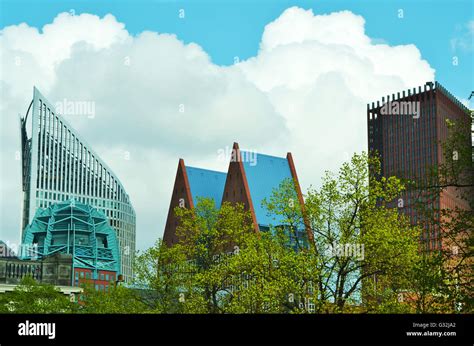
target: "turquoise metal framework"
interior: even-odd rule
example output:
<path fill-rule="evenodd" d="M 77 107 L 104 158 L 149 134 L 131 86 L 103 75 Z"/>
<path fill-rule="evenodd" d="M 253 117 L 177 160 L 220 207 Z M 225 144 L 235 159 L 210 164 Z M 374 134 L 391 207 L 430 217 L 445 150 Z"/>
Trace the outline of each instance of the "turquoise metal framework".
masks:
<path fill-rule="evenodd" d="M 73 268 L 83 268 L 92 270 L 95 280 L 99 270 L 114 271 L 118 274 L 120 273 L 120 263 L 119 246 L 115 231 L 108 223 L 107 217 L 101 212 L 89 205 L 83 204 L 72 199 L 67 201 L 54 204 L 45 209 L 38 209 L 32 223 L 24 229 L 23 244 L 28 245 L 32 248 L 36 248 L 36 253 L 29 253 L 23 256 L 24 259 L 32 259 L 36 256 L 40 259 L 44 257 L 58 253 L 65 253 L 73 255 Z"/>
<path fill-rule="evenodd" d="M 24 238 L 25 229 L 32 221 L 38 208 L 46 208 L 55 203 L 65 201 L 73 198 L 81 203 L 88 204 L 103 212 L 108 219 L 110 224 L 115 230 L 120 245 L 119 250 L 120 254 L 121 272 L 126 282 L 130 282 L 132 278 L 132 265 L 135 252 L 136 226 L 135 212 L 131 203 L 129 197 L 121 183 L 111 170 L 82 138 L 41 94 L 38 90 L 34 88 L 33 99 L 24 118 L 20 118 L 22 153 L 22 178 L 23 199 L 22 222 L 22 238 Z"/>

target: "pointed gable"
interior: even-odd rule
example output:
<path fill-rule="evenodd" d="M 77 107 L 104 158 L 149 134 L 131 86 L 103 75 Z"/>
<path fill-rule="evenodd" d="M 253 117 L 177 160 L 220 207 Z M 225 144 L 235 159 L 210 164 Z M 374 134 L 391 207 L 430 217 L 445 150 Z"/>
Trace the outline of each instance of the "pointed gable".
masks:
<path fill-rule="evenodd" d="M 179 206 L 181 201 L 186 208 L 193 208 L 194 206 L 189 182 L 185 164 L 183 159 L 180 159 L 179 161 L 170 203 L 163 239 L 166 245 L 170 246 L 178 242 L 178 239 L 176 235 L 176 229 L 178 222 L 174 212 L 175 207 Z"/>
<path fill-rule="evenodd" d="M 294 182 L 299 203 L 304 214 L 304 202 L 291 153 L 284 158 L 262 154 L 256 154 L 240 150 L 238 143 L 234 143 L 232 154 L 227 173 L 193 167 L 185 166 L 184 161 L 180 158 L 164 235 L 165 244 L 171 245 L 177 242 L 176 231 L 178 221 L 174 214 L 174 208 L 182 201 L 187 208 L 195 208 L 199 197 L 214 199 L 217 209 L 225 202 L 236 203 L 242 203 L 251 214 L 255 231 L 259 232 L 261 227 L 267 228 L 271 225 L 275 226 L 283 224 L 283 217 L 276 215 L 268 216 L 266 208 L 262 206 L 262 202 L 265 198 L 269 199 L 274 190 L 278 189 L 281 183 L 286 179 L 290 179 Z M 305 228 L 308 239 L 312 239 L 312 233 L 305 218 L 305 225 L 300 225 L 303 233 Z"/>
<path fill-rule="evenodd" d="M 237 142 L 233 144 L 233 152 L 229 166 L 224 190 L 223 201 L 234 203 L 242 203 L 245 207 L 245 209 L 250 211 L 252 216 L 255 231 L 258 232 L 259 230 L 254 208 L 250 194 L 250 192 L 243 164 L 240 158 L 240 150 Z"/>
<path fill-rule="evenodd" d="M 198 202 L 198 197 L 214 199 L 216 208 L 219 208 L 221 204 L 225 181 L 226 177 L 226 173 L 187 166 L 186 166 L 183 159 L 180 159 L 179 162 L 174 185 L 163 238 L 164 242 L 169 246 L 178 242 L 178 238 L 176 234 L 176 229 L 178 225 L 178 220 L 175 215 L 174 211 L 176 207 L 182 205 L 187 208 L 194 208 Z"/>

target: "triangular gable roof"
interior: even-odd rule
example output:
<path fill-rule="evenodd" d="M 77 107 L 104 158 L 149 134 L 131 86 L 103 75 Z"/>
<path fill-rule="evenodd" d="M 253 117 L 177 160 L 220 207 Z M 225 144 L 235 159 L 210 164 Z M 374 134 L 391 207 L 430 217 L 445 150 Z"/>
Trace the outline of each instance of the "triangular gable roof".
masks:
<path fill-rule="evenodd" d="M 257 154 L 256 161 L 245 159 L 251 157 L 248 152 L 240 151 L 238 143 L 234 143 L 233 148 L 234 153 L 226 173 L 188 166 L 184 165 L 184 161 L 180 158 L 163 239 L 166 244 L 171 245 L 177 242 L 176 227 L 178 223 L 174 213 L 174 209 L 182 199 L 186 208 L 194 208 L 198 201 L 198 197 L 213 198 L 218 209 L 224 201 L 235 203 L 243 203 L 252 216 L 255 231 L 259 233 L 259 226 L 278 225 L 282 223 L 282 217 L 276 216 L 268 216 L 266 210 L 262 205 L 263 199 L 270 197 L 274 189 L 277 189 L 284 179 L 292 179 L 295 185 L 299 203 L 304 211 L 304 203 L 291 153 L 284 158 L 262 154 Z M 313 238 L 312 233 L 309 228 L 309 223 L 305 220 L 305 225 L 309 241 Z"/>
<path fill-rule="evenodd" d="M 194 206 L 185 164 L 183 159 L 179 159 L 177 171 L 174 184 L 169 208 L 163 236 L 163 241 L 169 246 L 177 242 L 178 238 L 176 234 L 176 228 L 178 221 L 175 215 L 174 210 L 175 207 L 180 205 L 181 200 L 186 208 L 193 208 Z"/>
<path fill-rule="evenodd" d="M 226 173 L 193 167 L 186 166 L 183 159 L 180 159 L 178 165 L 175 181 L 163 237 L 164 242 L 169 246 L 178 242 L 178 238 L 176 234 L 176 228 L 178 221 L 174 212 L 174 208 L 184 203 L 184 207 L 193 209 L 198 201 L 198 197 L 209 198 L 214 199 L 217 208 L 221 207 L 222 198 L 226 176 Z"/>
<path fill-rule="evenodd" d="M 233 143 L 233 153 L 230 161 L 224 190 L 223 201 L 234 203 L 242 203 L 246 209 L 250 211 L 252 218 L 254 231 L 259 233 L 259 229 L 252 201 L 250 194 L 250 190 L 248 185 L 245 171 L 242 160 L 238 159 L 241 157 L 238 143 Z"/>

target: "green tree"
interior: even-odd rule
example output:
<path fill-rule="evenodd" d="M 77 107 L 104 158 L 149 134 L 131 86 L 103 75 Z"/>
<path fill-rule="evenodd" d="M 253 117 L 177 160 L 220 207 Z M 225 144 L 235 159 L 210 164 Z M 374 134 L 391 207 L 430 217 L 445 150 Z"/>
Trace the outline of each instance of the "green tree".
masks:
<path fill-rule="evenodd" d="M 413 266 L 417 258 L 417 242 L 419 231 L 410 225 L 408 220 L 395 209 L 390 207 L 405 188 L 397 177 L 380 177 L 380 162 L 377 157 L 369 157 L 366 153 L 353 155 L 351 161 L 343 164 L 337 175 L 326 173 L 320 190 L 309 188 L 305 203 L 305 217 L 308 221 L 314 240 L 310 247 L 317 261 L 319 305 L 320 312 L 338 312 L 359 311 L 380 306 L 380 302 L 387 298 L 387 289 L 395 292 L 387 299 L 391 299 L 407 285 L 407 273 Z"/>
<path fill-rule="evenodd" d="M 262 313 L 303 312 L 307 311 L 309 293 L 307 283 L 312 280 L 306 270 L 311 267 L 311 256 L 307 253 L 298 253 L 288 246 L 288 233 L 279 228 L 272 233 L 258 233 L 254 230 L 250 213 L 240 204 L 224 203 L 218 211 L 210 199 L 200 199 L 193 210 L 178 208 L 175 211 L 179 219 L 178 234 L 180 241 L 169 248 L 160 242 L 137 257 L 136 273 L 138 282 L 144 287 L 149 287 L 155 299 L 151 299 L 153 311 L 169 313 Z"/>
<path fill-rule="evenodd" d="M 226 271 L 238 279 L 228 308 L 228 312 L 239 313 L 304 313 L 311 312 L 310 306 L 316 303 L 315 299 L 316 295 L 312 284 L 317 278 L 315 271 L 316 267 L 313 256 L 308 251 L 295 251 L 289 244 L 289 237 L 287 231 L 280 228 L 270 232 L 263 233 L 259 236 L 253 236 L 248 239 L 248 243 L 244 250 L 240 251 L 239 255 L 232 257 Z"/>
<path fill-rule="evenodd" d="M 179 243 L 168 247 L 160 241 L 153 247 L 137 256 L 136 271 L 137 282 L 139 286 L 148 288 L 152 298 L 148 300 L 152 309 L 157 312 L 170 313 L 225 313 L 224 303 L 226 299 L 226 279 L 221 270 L 231 254 L 236 253 L 245 246 L 245 237 L 254 232 L 250 213 L 240 204 L 223 203 L 221 207 L 217 209 L 212 199 L 200 198 L 194 209 L 176 207 L 174 211 L 179 221 L 177 232 Z"/>
<path fill-rule="evenodd" d="M 295 247 L 294 248 L 299 251 L 308 248 L 308 239 L 311 235 L 302 236 L 301 232 L 306 230 L 307 221 L 305 221 L 304 210 L 298 199 L 296 182 L 292 179 L 286 179 L 283 180 L 277 188 L 273 190 L 271 195 L 267 198 L 263 198 L 262 205 L 267 211 L 267 215 L 275 220 L 279 228 L 284 230 L 289 239 L 289 243 L 284 245 Z M 271 233 L 277 233 L 275 227 L 271 226 Z"/>
<path fill-rule="evenodd" d="M 144 298 L 140 296 L 140 292 L 120 285 L 109 285 L 109 289 L 105 291 L 96 290 L 94 285 L 84 285 L 81 303 L 81 312 L 86 313 L 95 313 L 99 314 L 110 313 L 143 313 L 148 311 L 148 306 L 143 302 Z"/>
<path fill-rule="evenodd" d="M 231 254 L 238 253 L 245 245 L 246 237 L 254 232 L 251 214 L 245 210 L 243 204 L 232 204 L 225 201 L 218 210 L 213 200 L 201 198 L 194 209 L 178 208 L 174 209 L 179 220 L 177 235 L 180 240 L 178 250 L 187 257 L 186 264 L 179 263 L 184 269 L 186 282 L 183 286 L 184 290 L 180 294 L 179 298 L 186 312 L 194 312 L 221 313 L 225 312 L 223 304 L 226 293 L 224 285 L 226 278 L 222 274 L 221 267 L 224 266 Z"/>
<path fill-rule="evenodd" d="M 134 269 L 135 275 L 135 279 L 134 284 L 141 289 L 142 302 L 147 305 L 149 310 L 156 313 L 184 313 L 187 307 L 183 302 L 185 292 L 192 292 L 192 287 L 190 287 L 194 282 L 192 275 L 193 264 L 189 259 L 185 250 L 181 244 L 176 244 L 172 247 L 168 247 L 159 239 L 154 246 L 140 253 L 136 256 Z"/>
<path fill-rule="evenodd" d="M 474 169 L 473 154 L 471 144 L 471 126 L 473 122 L 473 113 L 464 120 L 446 120 L 447 138 L 444 142 L 440 142 L 442 161 L 429 169 L 427 175 L 418 179 L 412 179 L 410 187 L 417 201 L 413 206 L 421 217 L 419 223 L 430 235 L 437 234 L 441 247 L 435 250 L 426 247 L 423 261 L 430 264 L 429 269 L 418 274 L 427 276 L 421 281 L 427 286 L 419 288 L 418 294 L 424 293 L 420 298 L 420 303 L 416 305 L 419 312 L 474 312 L 473 258 L 474 241 L 473 237 L 474 221 Z M 448 203 L 442 204 L 440 198 L 441 194 L 448 198 Z M 456 206 L 452 206 L 451 200 L 456 200 Z M 420 266 L 426 265 L 421 261 Z"/>
<path fill-rule="evenodd" d="M 409 294 L 406 299 L 412 308 L 411 311 L 417 313 L 439 313 L 446 312 L 446 297 L 443 292 L 444 282 L 446 276 L 445 269 L 443 262 L 443 256 L 437 252 L 433 253 L 421 252 L 417 262 L 410 273 L 410 289 Z"/>
<path fill-rule="evenodd" d="M 38 283 L 31 276 L 26 276 L 21 281 L 14 289 L 13 291 L 0 295 L 0 313 L 7 313 L 39 314 L 44 313 L 70 313 L 78 311 L 77 303 L 71 302 L 68 296 L 63 294 L 60 290 L 51 285 Z"/>

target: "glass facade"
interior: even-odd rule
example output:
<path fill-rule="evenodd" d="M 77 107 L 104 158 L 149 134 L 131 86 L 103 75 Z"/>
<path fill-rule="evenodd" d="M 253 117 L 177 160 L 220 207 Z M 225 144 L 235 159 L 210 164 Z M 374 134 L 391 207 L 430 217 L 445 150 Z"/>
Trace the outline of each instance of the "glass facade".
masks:
<path fill-rule="evenodd" d="M 22 223 L 22 240 L 24 236 L 24 230 L 31 222 L 38 208 L 48 208 L 51 204 L 72 199 L 92 206 L 103 212 L 108 219 L 110 224 L 115 231 L 119 242 L 121 272 L 126 282 L 130 282 L 132 275 L 132 264 L 135 251 L 136 223 L 135 212 L 128 196 L 121 183 L 111 170 L 71 126 L 60 115 L 56 113 L 54 108 L 35 87 L 33 100 L 25 117 L 20 119 L 21 131 L 23 178 L 22 182 L 23 198 Z"/>

